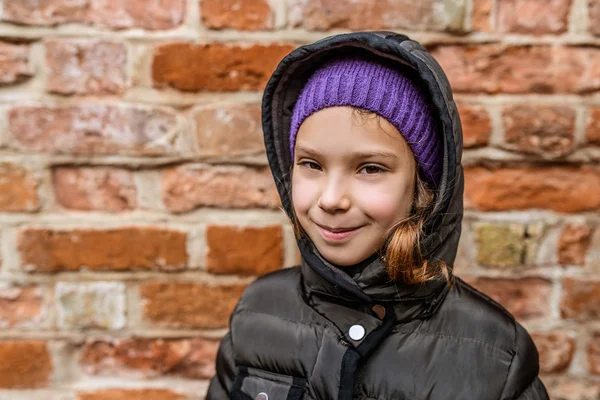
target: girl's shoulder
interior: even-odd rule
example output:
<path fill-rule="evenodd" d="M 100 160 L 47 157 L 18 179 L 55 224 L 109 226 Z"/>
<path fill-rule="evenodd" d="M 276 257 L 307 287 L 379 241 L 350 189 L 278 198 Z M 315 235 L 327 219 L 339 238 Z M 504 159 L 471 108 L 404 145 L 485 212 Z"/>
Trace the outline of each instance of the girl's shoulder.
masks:
<path fill-rule="evenodd" d="M 457 277 L 454 284 L 437 313 L 430 321 L 430 329 L 445 335 L 458 337 L 479 342 L 510 353 L 514 352 L 516 346 L 524 346 L 528 347 L 533 344 L 529 334 L 515 319 L 513 315 L 505 308 L 487 295 L 479 291 L 463 280 Z"/>

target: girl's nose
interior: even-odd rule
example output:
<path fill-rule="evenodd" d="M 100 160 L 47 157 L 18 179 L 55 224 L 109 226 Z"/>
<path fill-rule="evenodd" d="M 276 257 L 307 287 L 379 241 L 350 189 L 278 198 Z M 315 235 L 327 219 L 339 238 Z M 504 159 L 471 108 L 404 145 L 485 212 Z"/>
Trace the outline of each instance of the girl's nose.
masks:
<path fill-rule="evenodd" d="M 342 180 L 338 179 L 329 179 L 324 187 L 318 200 L 318 206 L 326 212 L 331 213 L 340 212 L 348 210 L 351 202 L 345 186 Z"/>

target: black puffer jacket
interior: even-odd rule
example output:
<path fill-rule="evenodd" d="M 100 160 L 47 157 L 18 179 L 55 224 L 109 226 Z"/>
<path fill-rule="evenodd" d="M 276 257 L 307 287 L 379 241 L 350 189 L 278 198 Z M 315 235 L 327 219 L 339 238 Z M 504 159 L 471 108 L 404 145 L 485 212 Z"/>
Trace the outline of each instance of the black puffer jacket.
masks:
<path fill-rule="evenodd" d="M 538 353 L 529 335 L 504 308 L 457 278 L 451 289 L 440 281 L 414 287 L 392 282 L 387 278 L 381 259 L 373 258 L 344 272 L 322 259 L 307 239 L 299 241 L 303 262 L 301 266 L 280 271 L 264 276 L 248 287 L 232 315 L 230 333 L 223 339 L 217 358 L 217 375 L 211 382 L 207 399 L 282 399 L 396 399 L 419 400 L 500 399 L 538 400 L 549 399 L 538 375 Z M 294 102 L 306 79 L 325 58 L 341 53 L 368 53 L 413 66 L 429 90 L 440 118 L 444 137 L 444 172 L 434 214 L 426 224 L 422 250 L 428 258 L 441 260 L 452 266 L 461 230 L 463 183 L 461 162 L 462 130 L 448 80 L 437 63 L 422 46 L 404 36 L 388 32 L 340 34 L 297 49 L 282 61 L 267 85 L 263 100 L 263 125 L 268 158 L 285 211 L 290 212 L 288 129 Z"/>

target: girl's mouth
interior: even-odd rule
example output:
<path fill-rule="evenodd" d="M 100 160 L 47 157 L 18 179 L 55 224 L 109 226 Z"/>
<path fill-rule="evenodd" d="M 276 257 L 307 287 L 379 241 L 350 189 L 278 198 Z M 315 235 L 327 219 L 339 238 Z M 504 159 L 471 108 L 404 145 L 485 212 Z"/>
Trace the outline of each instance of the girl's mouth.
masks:
<path fill-rule="evenodd" d="M 331 241 L 341 241 L 350 237 L 359 231 L 363 227 L 353 227 L 355 228 L 347 227 L 339 227 L 337 228 L 324 226 L 316 224 L 321 234 L 326 240 Z"/>

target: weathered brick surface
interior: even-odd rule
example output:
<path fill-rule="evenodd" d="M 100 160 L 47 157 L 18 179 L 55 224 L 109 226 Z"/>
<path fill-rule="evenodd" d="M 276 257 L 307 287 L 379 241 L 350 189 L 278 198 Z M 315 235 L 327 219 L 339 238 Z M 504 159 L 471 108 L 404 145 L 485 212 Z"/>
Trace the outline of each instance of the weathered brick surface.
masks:
<path fill-rule="evenodd" d="M 584 265 L 585 261 L 585 257 L 590 246 L 593 230 L 590 226 L 581 224 L 569 224 L 563 230 L 559 239 L 558 248 L 558 260 L 560 264 L 567 265 Z"/>
<path fill-rule="evenodd" d="M 561 302 L 561 314 L 563 318 L 576 319 L 582 320 L 597 319 L 600 317 L 600 282 L 588 279 L 580 278 L 564 278 L 562 282 L 563 290 Z"/>
<path fill-rule="evenodd" d="M 173 140 L 179 135 L 175 113 L 162 109 L 143 108 L 124 106 L 95 105 L 91 104 L 77 107 L 16 106 L 8 111 L 8 131 L 16 148 L 31 151 L 54 153 L 89 154 L 130 154 L 149 155 L 166 154 L 175 152 Z"/>
<path fill-rule="evenodd" d="M 83 346 L 80 362 L 85 372 L 92 375 L 111 376 L 127 376 L 133 378 L 152 378 L 162 376 L 174 376 L 192 379 L 208 379 L 213 377 L 215 373 L 215 360 L 219 341 L 198 338 L 188 339 L 149 339 L 136 338 L 132 339 L 116 339 L 111 341 L 95 340 L 90 340 Z"/>
<path fill-rule="evenodd" d="M 260 109 L 261 92 L 280 59 L 298 46 L 341 31 L 380 29 L 414 33 L 437 57 L 451 81 L 463 126 L 465 178 L 465 222 L 455 271 L 502 303 L 533 331 L 540 354 L 542 377 L 554 400 L 597 400 L 600 396 L 599 337 L 600 225 L 596 215 L 600 212 L 600 45 L 600 2 L 593 0 L 151 0 L 1 0 L 0 87 L 0 337 L 0 399 L 113 400 L 199 400 L 215 368 L 216 339 L 226 332 L 231 311 L 245 287 L 257 275 L 278 269 L 291 257 L 300 262 L 285 216 L 279 214 L 280 201 L 265 159 Z"/>
<path fill-rule="evenodd" d="M 16 389 L 42 388 L 49 385 L 53 368 L 53 363 L 49 352 L 46 343 L 42 341 L 24 341 L 2 340 L 0 343 L 0 368 L 0 388 Z"/>
<path fill-rule="evenodd" d="M 212 273 L 221 274 L 261 275 L 279 269 L 283 266 L 283 236 L 281 226 L 272 226 L 261 228 L 238 228 L 234 226 L 212 226 L 208 227 L 206 232 L 208 251 L 206 259 L 207 270 Z"/>
<path fill-rule="evenodd" d="M 71 283 L 61 282 L 55 286 L 55 300 L 57 312 L 57 324 L 59 328 L 68 329 L 80 328 L 113 329 L 120 329 L 126 326 L 126 305 L 125 284 L 118 282 Z"/>
<path fill-rule="evenodd" d="M 573 146 L 573 142 L 575 123 L 575 110 L 569 107 L 555 106 L 540 106 L 516 105 L 503 110 L 502 117 L 505 133 L 505 148 L 538 155 L 545 157 L 556 157 L 568 154 Z"/>
<path fill-rule="evenodd" d="M 261 112 L 259 104 L 229 104 L 213 106 L 200 106 L 193 109 L 191 116 L 195 125 L 195 135 L 199 149 L 199 153 L 203 155 L 226 156 L 232 156 L 261 153 L 265 151 L 261 122 Z"/>
<path fill-rule="evenodd" d="M 454 90 L 458 92 L 475 93 L 586 93 L 600 90 L 600 76 L 597 72 L 600 67 L 600 48 L 590 47 L 556 47 L 540 45 L 520 46 L 497 44 L 484 44 L 476 46 L 470 45 L 465 46 L 453 45 L 432 47 L 432 53 L 438 60 L 448 76 Z"/>
<path fill-rule="evenodd" d="M 478 247 L 477 254 L 477 259 L 478 263 L 489 267 L 508 268 L 523 265 L 530 265 L 535 262 L 536 254 L 543 228 L 538 225 L 480 223 L 475 226 Z"/>
<path fill-rule="evenodd" d="M 77 400 L 189 400 L 187 396 L 168 389 L 105 389 L 107 390 L 102 390 L 83 392 L 77 393 Z"/>
<path fill-rule="evenodd" d="M 269 1 L 265 0 L 200 0 L 201 17 L 203 24 L 212 29 L 234 29 L 248 31 L 271 29 L 274 25 L 274 11 Z"/>
<path fill-rule="evenodd" d="M 38 325 L 45 317 L 46 311 L 43 305 L 43 297 L 41 288 L 36 285 L 25 286 L 13 285 L 0 285 L 0 328 L 4 328 L 20 326 L 25 326 L 30 327 Z"/>
<path fill-rule="evenodd" d="M 541 166 L 539 167 L 521 167 L 499 168 L 471 167 L 465 169 L 465 191 L 466 207 L 488 211 L 498 211 L 516 209 L 546 209 L 561 212 L 577 212 L 597 210 L 600 208 L 600 169 L 592 166 L 585 166 L 579 167 Z"/>
<path fill-rule="evenodd" d="M 556 34 L 565 32 L 568 28 L 568 18 L 572 0 L 503 0 L 497 1 L 498 29 L 503 32 L 542 34 L 552 33 Z"/>
<path fill-rule="evenodd" d="M 351 7 L 346 3 L 333 0 L 292 0 L 290 4 L 293 24 L 311 30 L 317 30 L 321 31 L 338 28 L 357 30 L 374 29 L 391 29 L 395 28 L 408 29 L 456 30 L 462 30 L 466 6 L 466 1 L 432 0 L 417 1 L 411 0 L 358 0 L 353 2 Z"/>
<path fill-rule="evenodd" d="M 292 45 L 278 44 L 257 44 L 245 46 L 235 45 L 213 44 L 169 43 L 157 47 L 152 62 L 152 75 L 155 85 L 159 87 L 167 86 L 186 91 L 197 91 L 201 90 L 216 91 L 262 90 L 272 72 L 283 57 L 293 49 Z"/>
<path fill-rule="evenodd" d="M 53 185 L 57 202 L 64 208 L 78 210 L 97 210 L 115 212 L 133 209 L 137 206 L 137 191 L 131 171 L 116 168 L 106 167 L 89 168 L 59 167 L 53 171 Z"/>
<path fill-rule="evenodd" d="M 244 208 L 274 208 L 280 203 L 270 171 L 265 169 L 255 169 L 238 166 L 219 166 L 213 167 L 203 166 L 185 165 L 164 171 L 162 183 L 162 192 L 163 202 L 170 211 L 177 212 L 187 212 L 199 207 Z"/>
<path fill-rule="evenodd" d="M 34 73 L 29 61 L 29 53 L 30 49 L 28 45 L 23 45 L 0 42 L 0 60 L 3 60 L 0 64 L 0 85 L 6 85 L 19 83 L 30 78 Z"/>
<path fill-rule="evenodd" d="M 39 180 L 35 177 L 33 173 L 22 166 L 12 163 L 5 162 L 0 164 L 0 193 L 3 193 L 0 197 L 0 211 L 25 212 L 38 210 L 40 207 L 40 199 L 38 193 Z"/>
<path fill-rule="evenodd" d="M 182 23 L 185 13 L 185 0 L 161 0 L 150 2 L 139 0 L 121 0 L 108 2 L 104 0 L 88 0 L 83 7 L 80 3 L 67 0 L 43 0 L 39 1 L 11 1 L 5 2 L 3 10 L 3 19 L 7 21 L 30 25 L 54 25 L 62 23 L 80 23 L 116 29 L 141 28 L 151 30 L 161 30 L 174 28 Z"/>
<path fill-rule="evenodd" d="M 534 318 L 544 318 L 550 316 L 550 298 L 552 290 L 552 285 L 550 281 L 542 278 L 527 277 L 518 279 L 492 278 L 474 278 L 466 279 L 467 282 L 493 299 L 502 305 L 518 319 L 523 320 Z"/>
<path fill-rule="evenodd" d="M 67 40 L 48 40 L 45 45 L 48 81 L 47 88 L 50 92 L 61 94 L 119 94 L 124 92 L 127 82 L 126 70 L 127 58 L 127 50 L 124 43 L 101 41 Z"/>
<path fill-rule="evenodd" d="M 183 327 L 221 328 L 227 326 L 230 314 L 246 286 L 242 284 L 222 286 L 211 286 L 199 283 L 179 282 L 146 282 L 140 286 L 140 293 L 144 302 L 144 315 L 147 320 L 162 326 Z"/>
<path fill-rule="evenodd" d="M 187 262 L 186 233 L 178 231 L 151 227 L 128 227 L 102 230 L 90 229 L 56 230 L 37 228 L 27 228 L 19 231 L 17 247 L 20 253 L 22 268 L 28 271 L 38 272 L 77 271 L 83 269 L 113 271 L 136 270 L 174 270 L 184 268 Z"/>
<path fill-rule="evenodd" d="M 595 145 L 600 145 L 600 107 L 591 109 L 586 122 L 586 138 L 588 143 Z"/>
<path fill-rule="evenodd" d="M 465 148 L 473 148 L 487 145 L 491 134 L 491 122 L 488 112 L 483 107 L 459 104 L 458 107 L 463 129 L 463 142 Z"/>
<path fill-rule="evenodd" d="M 540 371 L 543 373 L 554 373 L 561 372 L 567 369 L 572 361 L 575 350 L 575 339 L 567 334 L 560 332 L 540 332 L 531 334 L 538 350 L 540 358 Z"/>

